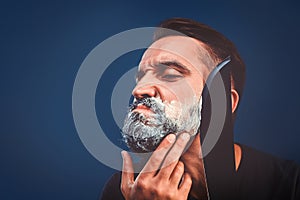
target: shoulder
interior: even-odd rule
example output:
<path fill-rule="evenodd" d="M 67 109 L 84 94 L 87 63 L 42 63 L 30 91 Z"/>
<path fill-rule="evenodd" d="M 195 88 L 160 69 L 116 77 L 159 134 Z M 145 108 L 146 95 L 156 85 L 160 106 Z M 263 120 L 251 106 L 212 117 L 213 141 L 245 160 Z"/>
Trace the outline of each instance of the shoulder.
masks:
<path fill-rule="evenodd" d="M 243 170 L 259 172 L 261 171 L 265 173 L 265 174 L 272 173 L 279 173 L 283 175 L 290 175 L 286 173 L 296 173 L 293 175 L 299 175 L 299 165 L 293 161 L 289 160 L 282 159 L 274 156 L 270 154 L 265 153 L 252 148 L 245 145 L 240 145 L 242 150 L 241 167 L 241 171 Z"/>
<path fill-rule="evenodd" d="M 298 199 L 300 194 L 300 166 L 293 161 L 281 159 L 266 153 L 264 153 L 244 145 L 240 145 L 242 149 L 242 156 L 240 168 L 238 170 L 237 174 L 240 186 L 238 187 L 242 192 L 246 194 L 251 191 L 252 195 L 254 191 L 257 195 L 256 199 Z M 258 197 L 265 197 L 263 198 L 257 198 Z"/>
<path fill-rule="evenodd" d="M 121 177 L 121 172 L 116 172 L 118 173 L 113 174 L 109 180 L 107 182 L 102 192 L 102 194 L 100 198 L 100 200 L 112 200 L 110 199 L 119 200 L 123 200 L 124 198 L 122 194 L 120 189 Z"/>

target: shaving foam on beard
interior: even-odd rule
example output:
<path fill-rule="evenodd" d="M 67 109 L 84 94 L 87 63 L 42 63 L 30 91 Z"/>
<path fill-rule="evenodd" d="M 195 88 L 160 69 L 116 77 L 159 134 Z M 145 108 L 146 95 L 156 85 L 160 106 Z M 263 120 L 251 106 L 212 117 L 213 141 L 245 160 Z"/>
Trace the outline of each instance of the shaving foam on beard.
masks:
<path fill-rule="evenodd" d="M 197 102 L 197 98 L 195 95 L 191 103 L 179 103 L 179 101 L 172 100 L 170 103 L 166 101 L 163 102 L 160 100 L 161 103 L 164 104 L 166 116 L 171 119 L 172 119 L 174 123 L 178 124 L 179 130 L 180 131 L 174 134 L 178 135 L 184 131 L 188 132 L 191 136 L 195 136 L 201 124 L 201 118 L 202 102 L 202 98 L 201 96 L 199 102 L 198 106 L 194 106 L 194 105 L 198 104 L 193 102 Z"/>
<path fill-rule="evenodd" d="M 125 119 L 124 124 L 122 131 L 123 138 L 128 147 L 132 150 L 136 152 L 149 152 L 155 150 L 164 137 L 168 134 L 173 133 L 177 135 L 181 134 L 183 132 L 188 132 L 192 136 L 196 135 L 199 125 L 200 127 L 201 112 L 201 108 L 198 103 L 195 96 L 192 101 L 181 104 L 177 101 L 173 101 L 170 103 L 166 102 L 162 102 L 161 99 L 152 97 L 139 100 L 134 102 Z M 153 113 L 146 116 L 142 113 L 134 112 L 134 108 L 140 104 L 145 105 L 149 107 L 153 112 Z"/>

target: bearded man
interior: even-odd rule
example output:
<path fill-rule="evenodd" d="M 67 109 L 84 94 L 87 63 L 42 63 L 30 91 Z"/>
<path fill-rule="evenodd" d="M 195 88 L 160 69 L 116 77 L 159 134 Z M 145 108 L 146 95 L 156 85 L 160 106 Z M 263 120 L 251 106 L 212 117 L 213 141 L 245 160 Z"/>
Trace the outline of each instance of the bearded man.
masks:
<path fill-rule="evenodd" d="M 229 57 L 231 66 L 230 76 L 231 84 L 230 92 L 231 110 L 234 122 L 238 105 L 242 95 L 245 77 L 245 66 L 233 43 L 218 32 L 207 26 L 192 20 L 180 18 L 174 18 L 162 22 L 160 27 L 182 33 L 183 34 L 166 34 L 159 30 L 155 33 L 154 42 L 145 52 L 140 62 L 137 77 L 137 83 L 132 93 L 134 100 L 125 119 L 122 131 L 123 139 L 131 150 L 135 152 L 150 154 L 142 165 L 139 173 L 135 175 L 135 167 L 128 152 L 122 151 L 123 163 L 123 171 L 114 175 L 108 182 L 103 191 L 101 199 L 200 199 L 210 199 L 202 156 L 199 129 L 202 119 L 207 116 L 202 116 L 202 96 L 206 81 L 212 71 Z M 235 184 L 239 187 L 235 189 L 237 199 L 300 199 L 299 168 L 294 162 L 282 160 L 255 150 L 240 144 L 234 144 L 233 148 L 234 154 L 234 163 L 236 174 Z"/>

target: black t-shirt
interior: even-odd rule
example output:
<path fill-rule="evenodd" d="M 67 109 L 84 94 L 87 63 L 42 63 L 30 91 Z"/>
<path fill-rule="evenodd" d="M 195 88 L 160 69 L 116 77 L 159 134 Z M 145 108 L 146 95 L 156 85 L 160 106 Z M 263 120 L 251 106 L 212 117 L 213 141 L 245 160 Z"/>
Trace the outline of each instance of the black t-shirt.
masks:
<path fill-rule="evenodd" d="M 300 169 L 296 162 L 279 159 L 270 155 L 260 152 L 244 145 L 240 145 L 242 149 L 242 156 L 239 168 L 237 172 L 236 186 L 237 190 L 236 190 L 238 199 L 248 200 L 300 200 Z M 121 174 L 120 172 L 114 174 L 107 183 L 102 193 L 101 200 L 120 200 L 124 199 L 120 190 Z M 189 197 L 188 200 L 192 200 L 195 198 Z"/>
<path fill-rule="evenodd" d="M 237 172 L 237 190 L 239 199 L 245 199 L 270 200 L 268 199 L 277 200 L 300 200 L 300 168 L 295 162 L 286 160 L 279 159 L 273 156 L 258 151 L 244 145 L 240 145 L 242 149 L 242 155 L 241 162 L 239 168 Z"/>

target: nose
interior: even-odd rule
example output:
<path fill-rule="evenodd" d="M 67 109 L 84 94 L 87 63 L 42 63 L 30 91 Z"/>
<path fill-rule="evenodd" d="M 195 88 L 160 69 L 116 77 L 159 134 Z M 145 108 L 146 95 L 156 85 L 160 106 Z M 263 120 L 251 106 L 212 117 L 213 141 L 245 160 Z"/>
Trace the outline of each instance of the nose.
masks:
<path fill-rule="evenodd" d="M 137 85 L 133 90 L 132 95 L 136 98 L 154 97 L 157 97 L 158 95 L 157 88 L 153 85 L 145 85 L 141 86 Z"/>
<path fill-rule="evenodd" d="M 137 83 L 135 87 L 132 92 L 132 94 L 135 98 L 139 99 L 149 97 L 160 97 L 159 92 L 159 84 L 157 79 L 151 70 L 150 70 L 144 74 Z"/>
<path fill-rule="evenodd" d="M 156 97 L 160 96 L 158 94 L 158 88 L 153 84 L 142 84 L 144 85 L 137 84 L 135 88 L 133 89 L 132 94 L 135 98 L 139 98 L 152 97 Z"/>

